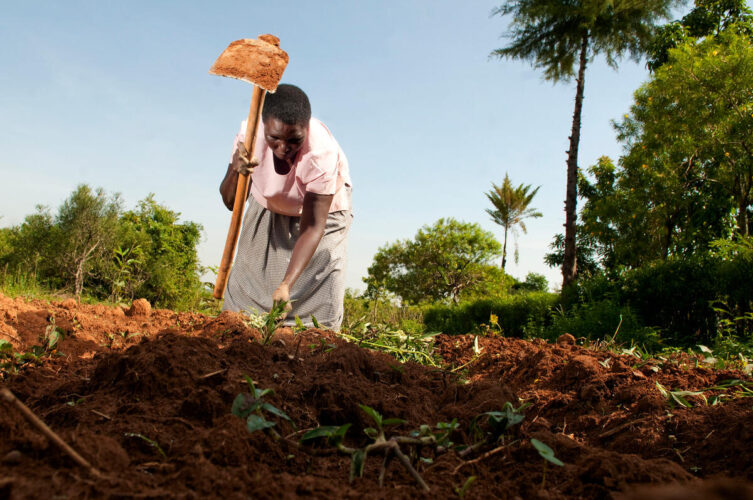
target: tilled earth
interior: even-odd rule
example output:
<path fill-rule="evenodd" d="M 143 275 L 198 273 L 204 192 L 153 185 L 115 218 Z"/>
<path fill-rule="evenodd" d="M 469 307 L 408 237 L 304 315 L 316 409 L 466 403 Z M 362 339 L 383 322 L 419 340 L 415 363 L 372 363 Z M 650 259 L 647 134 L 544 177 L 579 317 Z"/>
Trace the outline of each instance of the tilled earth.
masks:
<path fill-rule="evenodd" d="M 28 301 L 0 296 L 0 337 L 22 352 L 40 344 L 51 322 L 67 333 L 57 352 L 0 382 L 104 475 L 95 478 L 52 444 L 13 407 L 0 401 L 0 498 L 290 498 L 304 496 L 327 498 L 644 498 L 753 498 L 753 398 L 740 397 L 741 389 L 707 390 L 731 378 L 753 383 L 742 371 L 714 371 L 690 358 L 659 362 L 585 348 L 565 339 L 559 344 L 503 338 L 479 338 L 480 354 L 475 354 L 473 336 L 437 336 L 434 341 L 445 366 L 441 369 L 398 363 L 394 358 L 347 343 L 332 333 L 313 329 L 299 334 L 279 330 L 269 346 L 259 345 L 260 332 L 248 327 L 241 316 L 227 312 L 215 317 L 153 309 L 140 300 L 129 309 L 81 305 L 70 299 L 62 302 Z M 414 464 L 431 491 L 424 492 L 397 459 L 388 464 L 382 487 L 378 486 L 383 456 L 368 457 L 363 476 L 349 483 L 350 458 L 322 444 L 301 446 L 298 440 L 310 428 L 351 423 L 344 444 L 361 448 L 370 442 L 363 431 L 374 423 L 358 405 L 368 405 L 388 418 L 404 418 L 405 424 L 389 427 L 387 436 L 406 435 L 422 426 L 457 420 L 459 427 L 450 437 L 456 445 L 473 444 L 479 437 L 470 430 L 475 418 L 482 432 L 489 430 L 483 413 L 502 410 L 507 401 L 518 407 L 527 402 L 524 421 L 509 428 L 503 440 L 465 452 L 424 448 Z M 275 390 L 263 399 L 288 415 L 293 422 L 267 414 L 279 436 L 263 431 L 247 432 L 246 421 L 230 413 L 235 396 L 249 390 L 243 375 L 251 376 L 257 388 Z M 699 396 L 684 396 L 693 407 L 671 406 L 656 384 L 670 391 L 704 391 L 706 398 L 723 393 L 729 396 L 720 404 L 707 406 Z M 547 463 L 530 443 L 534 438 L 550 446 L 564 467 Z"/>

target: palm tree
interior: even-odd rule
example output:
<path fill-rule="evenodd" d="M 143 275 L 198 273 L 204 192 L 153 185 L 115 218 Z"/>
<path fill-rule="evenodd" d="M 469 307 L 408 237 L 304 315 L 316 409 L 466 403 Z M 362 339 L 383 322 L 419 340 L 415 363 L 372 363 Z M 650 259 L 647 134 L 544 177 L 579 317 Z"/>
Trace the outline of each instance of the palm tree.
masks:
<path fill-rule="evenodd" d="M 508 231 L 512 231 L 515 238 L 515 261 L 518 261 L 517 238 L 517 225 L 524 233 L 528 233 L 524 220 L 528 218 L 535 218 L 542 217 L 541 213 L 532 208 L 528 208 L 532 200 L 539 190 L 540 186 L 531 191 L 531 186 L 522 184 L 516 188 L 512 186 L 509 177 L 506 173 L 502 186 L 498 186 L 492 183 L 493 189 L 485 194 L 495 209 L 485 209 L 494 222 L 504 227 L 504 237 L 501 270 L 505 268 L 507 256 L 506 250 Z"/>
<path fill-rule="evenodd" d="M 575 244 L 577 184 L 577 162 L 586 65 L 597 55 L 603 54 L 611 67 L 617 68 L 617 60 L 628 52 L 636 61 L 643 55 L 655 29 L 657 21 L 668 17 L 672 8 L 685 0 L 509 0 L 493 11 L 492 15 L 513 15 L 507 37 L 512 40 L 509 46 L 492 51 L 492 56 L 532 61 L 534 68 L 544 68 L 544 78 L 552 82 L 569 81 L 575 74 L 574 67 L 577 59 L 576 95 L 567 161 L 565 241 L 563 265 L 563 289 L 576 279 L 576 248 Z"/>

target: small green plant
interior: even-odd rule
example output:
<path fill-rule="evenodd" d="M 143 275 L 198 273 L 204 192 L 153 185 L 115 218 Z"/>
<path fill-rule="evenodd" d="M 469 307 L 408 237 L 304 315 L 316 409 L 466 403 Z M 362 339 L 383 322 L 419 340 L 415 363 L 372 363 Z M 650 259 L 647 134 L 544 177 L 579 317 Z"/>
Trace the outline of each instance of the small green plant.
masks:
<path fill-rule="evenodd" d="M 546 474 L 547 468 L 547 463 L 551 463 L 558 466 L 564 466 L 564 463 L 556 457 L 553 450 L 549 446 L 542 442 L 532 437 L 531 443 L 545 461 L 544 460 L 542 479 L 541 487 L 543 488 L 545 485 Z"/>
<path fill-rule="evenodd" d="M 461 487 L 455 487 L 455 492 L 461 500 L 467 492 L 470 487 L 476 480 L 477 476 L 473 475 L 468 477 L 464 483 Z"/>
<path fill-rule="evenodd" d="M 150 446 L 156 449 L 156 450 L 162 458 L 163 460 L 167 460 L 167 455 L 161 447 L 158 442 L 143 435 L 138 433 L 125 433 L 125 437 L 132 437 L 137 438 L 145 442 Z"/>
<path fill-rule="evenodd" d="M 53 353 L 57 352 L 58 344 L 65 339 L 65 332 L 60 327 L 56 326 L 54 315 L 49 318 L 50 323 L 46 328 L 42 339 L 44 351 Z"/>
<path fill-rule="evenodd" d="M 472 420 L 470 428 L 471 432 L 475 437 L 477 442 L 484 443 L 494 444 L 502 440 L 510 428 L 521 423 L 526 416 L 521 412 L 531 404 L 529 403 L 523 403 L 517 408 L 510 402 L 506 402 L 503 406 L 501 411 L 493 411 L 485 412 L 477 416 Z"/>
<path fill-rule="evenodd" d="M 237 417 L 246 419 L 246 426 L 249 433 L 252 433 L 258 430 L 270 429 L 276 425 L 275 422 L 266 419 L 267 414 L 271 414 L 277 417 L 283 418 L 295 426 L 288 415 L 274 406 L 264 401 L 264 397 L 275 392 L 271 389 L 257 389 L 250 376 L 244 375 L 246 381 L 249 387 L 250 393 L 239 393 L 233 403 L 231 413 Z M 273 431 L 274 436 L 279 438 L 279 434 Z"/>
<path fill-rule="evenodd" d="M 375 427 L 364 428 L 364 432 L 373 442 L 363 448 L 351 448 L 344 445 L 345 432 L 351 427 L 350 423 L 340 426 L 330 426 L 320 427 L 306 433 L 301 439 L 301 443 L 325 438 L 329 444 L 337 447 L 338 451 L 351 456 L 350 482 L 363 476 L 364 468 L 368 456 L 377 452 L 385 454 L 379 476 L 379 483 L 382 487 L 386 469 L 393 457 L 397 458 L 424 491 L 429 491 L 428 487 L 411 463 L 410 459 L 402 452 L 400 445 L 415 445 L 422 446 L 430 442 L 420 438 L 394 436 L 388 439 L 385 434 L 385 428 L 405 424 L 404 420 L 397 418 L 385 418 L 376 410 L 366 405 L 358 405 L 374 422 Z"/>
<path fill-rule="evenodd" d="M 439 367 L 439 362 L 434 352 L 433 345 L 433 338 L 439 333 L 427 333 L 413 334 L 400 330 L 395 330 L 385 325 L 380 324 L 376 325 L 367 322 L 354 325 L 347 331 L 340 331 L 339 336 L 347 341 L 366 348 L 390 354 L 402 362 L 412 361 L 428 366 Z"/>

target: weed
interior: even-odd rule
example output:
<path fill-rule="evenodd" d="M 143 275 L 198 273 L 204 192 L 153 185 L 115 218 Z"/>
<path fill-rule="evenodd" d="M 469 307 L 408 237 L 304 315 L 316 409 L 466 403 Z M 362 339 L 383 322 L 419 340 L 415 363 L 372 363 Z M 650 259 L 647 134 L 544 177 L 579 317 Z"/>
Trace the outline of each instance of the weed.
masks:
<path fill-rule="evenodd" d="M 266 414 L 270 414 L 285 419 L 295 426 L 288 415 L 274 406 L 264 401 L 263 398 L 268 395 L 275 392 L 271 389 L 264 389 L 258 390 L 249 376 L 244 375 L 246 381 L 250 389 L 250 393 L 240 393 L 235 399 L 232 406 L 232 414 L 240 418 L 246 418 L 248 432 L 252 433 L 258 430 L 270 429 L 276 425 L 275 422 L 270 421 L 265 418 Z M 278 434 L 273 432 L 274 437 L 279 438 Z"/>
<path fill-rule="evenodd" d="M 473 475 L 468 477 L 464 483 L 461 487 L 455 487 L 455 491 L 459 498 L 462 499 L 470 487 L 475 481 L 477 478 L 477 476 Z"/>
<path fill-rule="evenodd" d="M 553 450 L 549 446 L 542 442 L 532 437 L 531 443 L 538 452 L 541 457 L 544 458 L 543 470 L 541 487 L 544 488 L 545 484 L 546 475 L 547 467 L 547 463 L 551 463 L 558 466 L 564 466 L 564 463 L 558 459 L 555 455 Z"/>
<path fill-rule="evenodd" d="M 138 433 L 125 433 L 125 437 L 133 437 L 138 438 L 145 442 L 155 449 L 162 456 L 163 460 L 167 460 L 167 457 L 164 451 L 161 447 L 158 442 Z"/>
<path fill-rule="evenodd" d="M 475 417 L 471 422 L 470 430 L 475 439 L 481 443 L 494 444 L 503 439 L 507 431 L 512 427 L 519 424 L 524 420 L 525 416 L 521 411 L 530 406 L 530 403 L 524 403 L 516 409 L 511 402 L 506 402 L 503 406 L 501 411 L 493 411 L 485 412 Z M 486 424 L 482 430 L 481 425 L 483 420 Z"/>
<path fill-rule="evenodd" d="M 439 363 L 433 351 L 433 337 L 439 333 L 411 334 L 401 330 L 394 330 L 383 324 L 376 325 L 369 323 L 357 323 L 348 332 L 340 331 L 339 336 L 349 342 L 357 344 L 358 346 L 390 354 L 402 362 L 411 361 L 430 366 L 438 367 Z"/>

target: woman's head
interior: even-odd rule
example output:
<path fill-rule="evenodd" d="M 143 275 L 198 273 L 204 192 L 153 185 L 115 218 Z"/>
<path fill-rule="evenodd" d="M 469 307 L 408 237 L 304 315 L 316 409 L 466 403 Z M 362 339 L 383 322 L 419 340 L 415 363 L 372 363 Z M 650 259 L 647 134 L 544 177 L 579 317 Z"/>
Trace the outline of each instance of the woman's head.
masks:
<path fill-rule="evenodd" d="M 307 137 L 309 121 L 311 117 L 311 107 L 307 96 L 300 88 L 287 84 L 280 84 L 275 93 L 270 93 L 266 95 L 262 113 L 265 131 L 265 140 L 277 158 L 287 160 L 292 160 L 303 145 Z"/>

